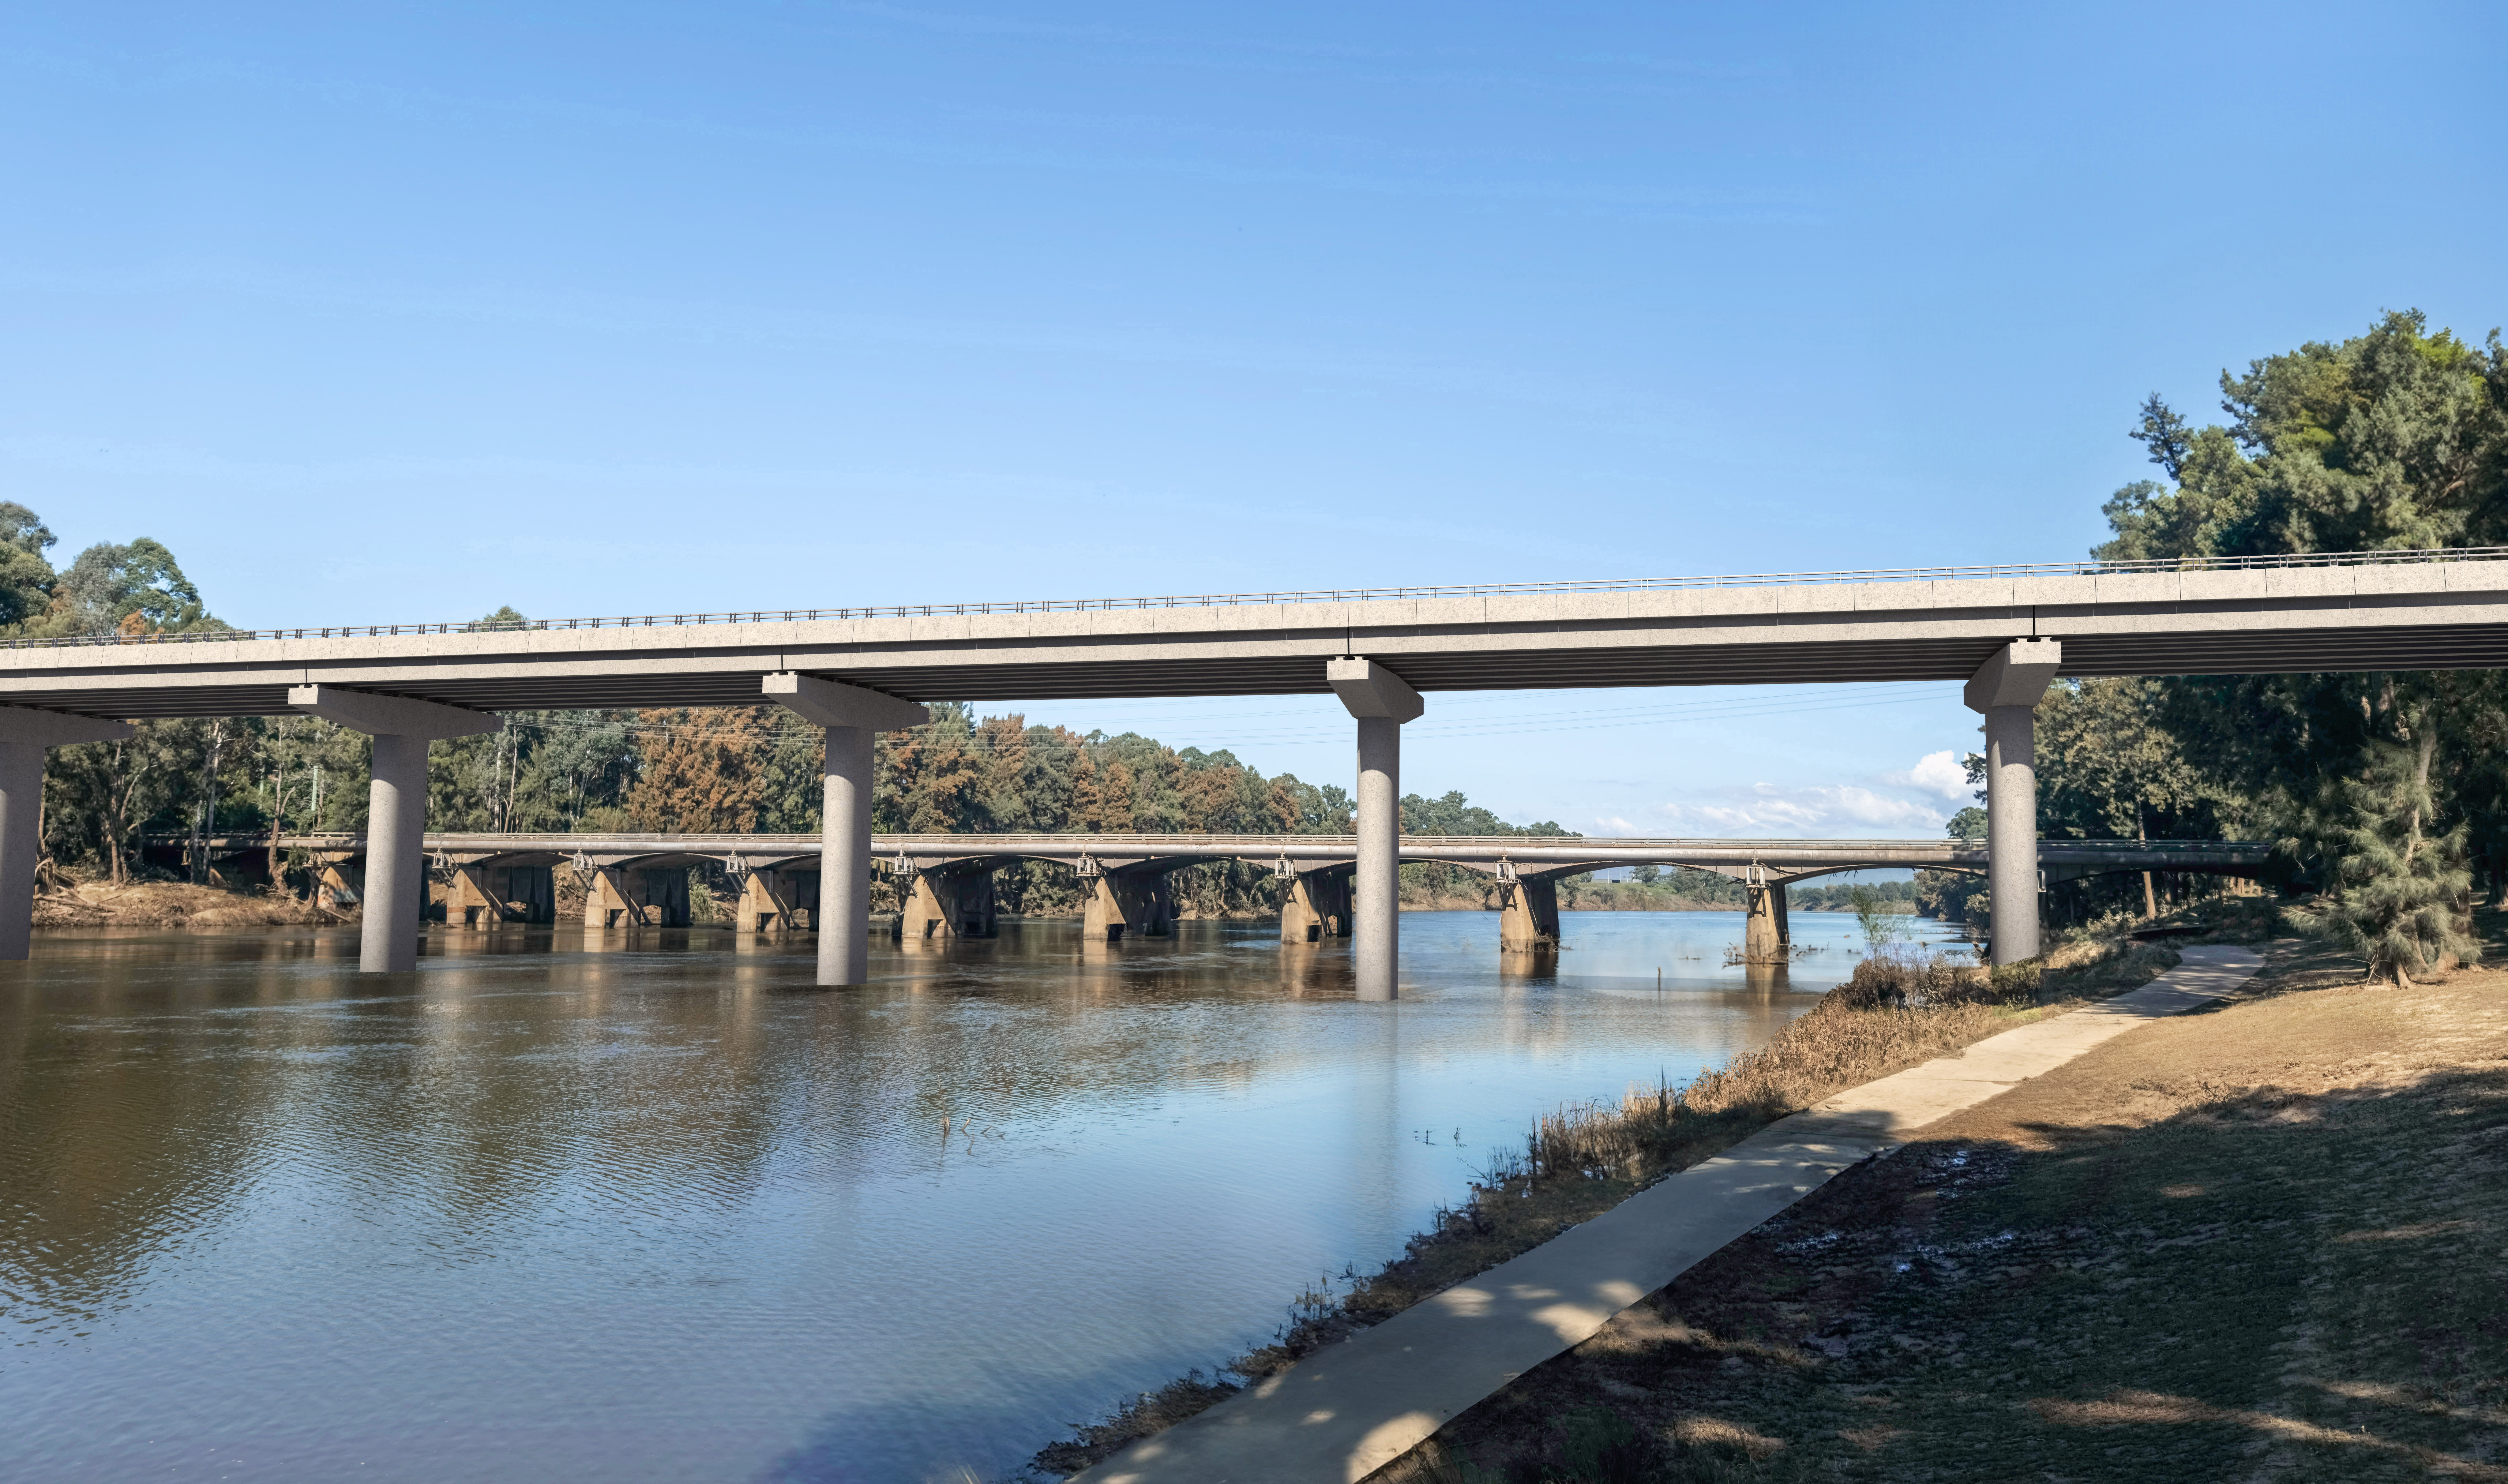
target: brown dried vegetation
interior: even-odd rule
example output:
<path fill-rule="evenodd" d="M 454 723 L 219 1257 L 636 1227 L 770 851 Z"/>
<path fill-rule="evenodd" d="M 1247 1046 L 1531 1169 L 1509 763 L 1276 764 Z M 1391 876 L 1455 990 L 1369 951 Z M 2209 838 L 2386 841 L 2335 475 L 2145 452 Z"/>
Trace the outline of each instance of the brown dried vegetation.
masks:
<path fill-rule="evenodd" d="M 1832 991 L 1760 1049 L 1681 1088 L 1631 1089 L 1619 1101 L 1568 1105 L 1538 1119 L 1520 1153 L 1499 1156 L 1460 1205 L 1438 1211 L 1431 1229 L 1411 1239 L 1404 1254 L 1371 1276 L 1349 1276 L 1350 1289 L 1337 1301 L 1319 1291 L 1301 1295 L 1274 1341 L 1230 1362 L 1215 1375 L 1193 1374 L 1137 1398 L 1036 1455 L 1031 1472 L 1062 1478 L 1198 1413 L 1252 1382 L 1279 1372 L 1311 1352 L 1369 1326 L 1592 1218 L 1655 1181 L 1713 1156 L 1765 1125 L 1841 1090 L 1891 1074 L 2089 997 L 2148 982 L 2177 961 L 2174 953 L 2143 944 L 2066 944 L 2040 964 L 1991 975 L 1936 958 L 1887 957 L 1862 961 L 1850 983 Z M 1598 1433 L 1598 1458 L 1623 1446 Z"/>

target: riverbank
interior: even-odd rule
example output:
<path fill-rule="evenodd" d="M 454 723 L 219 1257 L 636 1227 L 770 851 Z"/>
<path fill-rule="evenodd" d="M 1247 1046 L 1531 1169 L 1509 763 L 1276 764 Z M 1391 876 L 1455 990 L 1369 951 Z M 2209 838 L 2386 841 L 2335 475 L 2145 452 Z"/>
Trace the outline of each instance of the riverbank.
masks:
<path fill-rule="evenodd" d="M 1482 1481 L 1899 1479 L 2414 1478 L 2508 1479 L 2508 1280 L 2498 1251 L 2508 1199 L 2508 974 L 2474 970 L 2401 990 L 2362 985 L 2360 966 L 2295 940 L 2267 943 L 2268 968 L 2221 1009 L 2151 1025 L 1933 1128 L 1893 1156 L 1845 1173 L 1618 1317 L 1593 1338 L 1455 1419 L 1420 1449 L 1372 1475 L 1377 1484 L 1478 1484 Z"/>
<path fill-rule="evenodd" d="M 283 894 L 168 881 L 133 881 L 117 885 L 107 881 L 81 881 L 66 877 L 53 880 L 34 899 L 32 925 L 37 928 L 140 927 L 145 928 L 222 928 L 337 923 L 353 920 Z"/>
<path fill-rule="evenodd" d="M 2061 944 L 2041 967 L 1990 976 L 1972 970 L 1863 965 L 1856 978 L 1779 1032 L 1767 1046 L 1678 1091 L 1666 1088 L 1632 1090 L 1619 1103 L 1571 1106 L 1538 1122 L 1520 1156 L 1499 1163 L 1457 1207 L 1438 1211 L 1432 1230 L 1413 1238 L 1403 1255 L 1338 1296 L 1314 1290 L 1298 1297 L 1275 1342 L 1227 1362 L 1216 1375 L 1190 1374 L 1041 1450 L 1030 1465 L 1031 1476 L 1064 1478 L 1199 1412 L 1324 1346 L 1383 1320 L 1608 1209 L 1657 1180 L 1708 1159 L 1756 1131 L 1837 1092 L 1889 1075 L 2012 1027 L 2145 983 L 2178 962 L 2173 950 L 2121 939 Z"/>

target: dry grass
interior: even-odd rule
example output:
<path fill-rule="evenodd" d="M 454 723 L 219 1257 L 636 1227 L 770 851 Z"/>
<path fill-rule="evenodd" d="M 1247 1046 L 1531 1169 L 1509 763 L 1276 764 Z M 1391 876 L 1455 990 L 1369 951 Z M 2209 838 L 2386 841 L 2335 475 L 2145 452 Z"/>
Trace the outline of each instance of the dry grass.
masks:
<path fill-rule="evenodd" d="M 1354 1283 L 1338 1302 L 1319 1292 L 1301 1295 L 1276 1338 L 1205 1378 L 1199 1372 L 1140 1397 L 1036 1455 L 1029 1472 L 1058 1479 L 1111 1456 L 1131 1441 L 1163 1430 L 1333 1341 L 1376 1323 L 1600 1214 L 1653 1182 L 1711 1157 L 1764 1126 L 1847 1088 L 1889 1075 L 2057 1010 L 2147 982 L 2177 962 L 2175 953 L 2150 945 L 2085 942 L 2061 945 L 2039 965 L 1994 973 L 1913 956 L 1864 960 L 1850 980 L 1766 1044 L 1683 1088 L 1633 1089 L 1617 1101 L 1567 1105 L 1539 1119 L 1521 1153 L 1498 1157 L 1459 1206 L 1437 1211 L 1430 1230 L 1411 1238 L 1402 1256 Z"/>
<path fill-rule="evenodd" d="M 1848 1172 L 1613 1320 L 1602 1333 L 1466 1412 L 1373 1484 L 1647 1484 L 1651 1481 L 1991 1481 L 2062 1478 L 2081 1484 L 2136 1484 L 2145 1479 L 2508 1479 L 2508 1268 L 2498 1260 L 2508 1196 L 2508 975 L 2478 971 L 2405 989 L 2360 984 L 2362 969 L 2287 939 L 2269 946 L 2268 973 L 2230 1007 L 2153 1024 L 1935 1128 L 1892 1157 Z"/>
<path fill-rule="evenodd" d="M 292 897 L 182 882 L 147 881 L 124 883 L 64 881 L 55 889 L 36 897 L 33 923 L 40 928 L 123 927 L 246 927 L 336 922 L 342 918 Z"/>

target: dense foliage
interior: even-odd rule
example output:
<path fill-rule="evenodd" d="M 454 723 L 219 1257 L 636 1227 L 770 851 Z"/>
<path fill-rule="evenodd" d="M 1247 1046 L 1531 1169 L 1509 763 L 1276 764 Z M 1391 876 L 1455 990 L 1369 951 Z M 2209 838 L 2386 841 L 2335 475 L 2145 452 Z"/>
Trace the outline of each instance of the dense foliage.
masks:
<path fill-rule="evenodd" d="M 2048 837 L 2266 838 L 2280 846 L 2273 885 L 2323 893 L 2313 919 L 2367 948 L 2379 973 L 2410 972 L 2461 953 L 2476 855 L 2494 893 L 2508 880 L 2508 695 L 2496 671 L 2089 680 L 2058 685 L 2039 712 L 2040 828 Z M 2494 329 L 2480 350 L 2409 311 L 2387 315 L 2361 336 L 2266 357 L 2220 379 L 2227 423 L 2195 427 L 2155 393 L 2130 431 L 2166 478 L 2127 484 L 2104 505 L 2114 536 L 2092 553 L 2105 560 L 2147 560 L 2508 544 L 2508 353 Z M 2149 909 L 2154 889 L 2138 877 L 2106 877 L 2056 889 L 2057 916 Z M 1928 882 L 1944 906 L 1965 893 L 1972 913 L 1985 907 L 1975 887 Z M 2382 853 L 2364 842 L 2396 838 L 2408 822 L 2419 844 Z M 2396 755 L 2410 755 L 2420 782 L 2398 783 Z M 2184 894 L 2196 883 L 2162 878 L 2158 895 Z"/>

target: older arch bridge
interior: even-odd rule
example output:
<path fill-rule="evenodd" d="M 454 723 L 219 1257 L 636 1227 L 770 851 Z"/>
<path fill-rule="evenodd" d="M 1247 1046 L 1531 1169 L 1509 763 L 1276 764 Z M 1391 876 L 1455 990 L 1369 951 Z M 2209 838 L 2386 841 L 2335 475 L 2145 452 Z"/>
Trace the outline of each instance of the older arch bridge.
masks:
<path fill-rule="evenodd" d="M 1349 880 L 1359 865 L 1359 836 L 1304 835 L 1014 834 L 873 835 L 872 866 L 896 887 L 902 908 L 893 930 L 905 938 L 990 936 L 996 919 L 992 873 L 1015 863 L 1048 862 L 1071 869 L 1083 884 L 1084 933 L 1096 942 L 1163 934 L 1175 911 L 1164 881 L 1172 871 L 1220 861 L 1265 867 L 1277 884 L 1283 943 L 1306 943 L 1353 933 Z M 816 927 L 825 843 L 817 835 L 427 834 L 423 845 L 434 874 L 425 910 L 456 927 L 555 921 L 554 871 L 570 870 L 583 885 L 582 924 L 590 929 L 687 925 L 685 867 L 718 864 L 742 883 L 733 926 L 746 932 Z M 1399 861 L 1441 863 L 1489 877 L 1498 888 L 1500 949 L 1529 952 L 1559 946 L 1558 881 L 1587 872 L 1641 864 L 1692 869 L 1728 876 L 1746 885 L 1746 955 L 1774 958 L 1789 941 L 1787 885 L 1843 872 L 1879 868 L 1912 868 L 1984 874 L 1992 862 L 1983 840 L 1848 840 L 1400 835 Z M 2046 883 L 2118 872 L 2165 871 L 2251 877 L 2269 861 L 2269 844 L 2235 841 L 2042 840 L 2037 849 Z M 275 847 L 309 852 L 318 865 L 323 889 L 344 897 L 357 892 L 370 840 L 364 834 L 219 835 L 204 842 L 213 857 L 247 858 Z M 184 844 L 170 838 L 151 842 L 161 852 Z"/>
<path fill-rule="evenodd" d="M 1437 691 L 1963 680 L 1965 703 L 1984 717 L 1995 959 L 2032 957 L 2040 945 L 2033 711 L 2056 677 L 2508 668 L 2508 547 L 1604 581 L 957 604 L 464 623 L 423 623 L 0 642 L 0 959 L 26 957 L 45 748 L 126 735 L 129 719 L 307 713 L 369 734 L 374 740 L 363 971 L 404 971 L 415 964 L 428 740 L 498 729 L 510 710 L 780 704 L 827 732 L 819 983 L 861 983 L 867 972 L 873 735 L 925 721 L 924 701 L 1206 695 L 1310 695 L 1335 698 L 1354 723 L 1357 764 L 1352 912 L 1358 995 L 1390 1000 L 1398 991 L 1399 736 Z"/>

